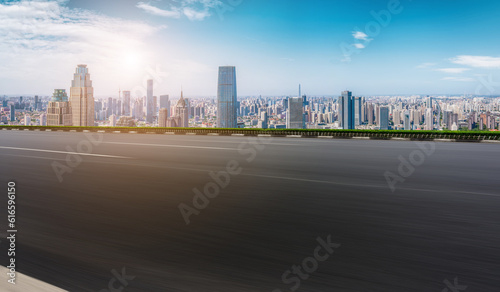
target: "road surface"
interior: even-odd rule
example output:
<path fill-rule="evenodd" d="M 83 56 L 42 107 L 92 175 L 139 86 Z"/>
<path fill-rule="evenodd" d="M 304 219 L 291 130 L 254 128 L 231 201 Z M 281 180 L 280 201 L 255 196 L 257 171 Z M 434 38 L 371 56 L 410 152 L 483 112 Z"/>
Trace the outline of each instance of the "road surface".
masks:
<path fill-rule="evenodd" d="M 3 192 L 0 213 L 0 265 L 7 266 L 7 182 L 16 182 L 17 230 L 16 270 L 27 276 L 68 291 L 228 291 L 367 291 L 496 291 L 500 285 L 500 146 L 492 144 L 323 139 L 225 137 L 122 134 L 95 134 L 52 132 L 0 131 L 0 175 Z M 0 290 L 12 287 L 3 275 Z"/>

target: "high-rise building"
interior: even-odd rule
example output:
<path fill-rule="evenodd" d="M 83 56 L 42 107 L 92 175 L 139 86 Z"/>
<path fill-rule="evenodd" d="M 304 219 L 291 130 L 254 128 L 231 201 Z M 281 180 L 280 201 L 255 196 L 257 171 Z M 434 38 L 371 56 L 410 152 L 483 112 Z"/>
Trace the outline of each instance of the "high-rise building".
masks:
<path fill-rule="evenodd" d="M 47 126 L 71 126 L 73 122 L 71 103 L 68 101 L 68 97 L 65 89 L 55 89 L 51 100 L 48 104 L 47 111 Z"/>
<path fill-rule="evenodd" d="M 367 118 L 366 117 L 366 106 L 365 97 L 361 97 L 360 104 L 360 124 L 362 124 L 366 123 Z"/>
<path fill-rule="evenodd" d="M 116 115 L 117 113 L 117 100 L 114 98 L 111 99 L 112 103 L 111 107 L 112 111 L 111 112 L 113 113 L 110 113 Z"/>
<path fill-rule="evenodd" d="M 43 114 L 40 114 L 39 121 L 39 125 L 42 126 L 46 126 L 47 124 L 47 115 L 45 113 L 41 113 Z"/>
<path fill-rule="evenodd" d="M 143 100 L 142 98 L 138 98 L 134 103 L 134 117 L 137 119 L 143 119 L 144 115 L 144 113 L 143 108 L 144 108 L 143 104 Z"/>
<path fill-rule="evenodd" d="M 445 110 L 443 114 L 443 123 L 445 128 L 449 130 L 451 127 L 453 123 L 453 112 L 448 110 Z"/>
<path fill-rule="evenodd" d="M 113 113 L 113 99 L 114 98 L 110 97 L 109 96 L 107 104 L 107 108 L 106 113 L 107 113 L 107 117 L 110 117 Z"/>
<path fill-rule="evenodd" d="M 389 108 L 385 106 L 381 106 L 380 108 L 379 106 L 379 124 L 380 130 L 388 130 L 389 128 Z"/>
<path fill-rule="evenodd" d="M 119 100 L 116 100 L 115 113 L 116 116 L 118 117 L 122 115 L 122 104 L 121 100 L 117 99 Z"/>
<path fill-rule="evenodd" d="M 110 126 L 112 127 L 116 127 L 117 120 L 117 116 L 113 114 L 113 116 L 112 114 L 109 118 Z"/>
<path fill-rule="evenodd" d="M 160 108 L 159 113 L 158 123 L 159 127 L 167 127 L 167 121 L 169 116 L 168 113 L 169 109 L 167 108 Z"/>
<path fill-rule="evenodd" d="M 431 108 L 427 108 L 425 114 L 425 130 L 434 130 L 434 123 L 433 112 Z"/>
<path fill-rule="evenodd" d="M 158 112 L 158 101 L 157 96 L 153 96 L 153 116 L 157 116 Z"/>
<path fill-rule="evenodd" d="M 31 124 L 31 117 L 26 114 L 25 113 L 24 121 L 24 125 L 26 126 L 30 126 Z"/>
<path fill-rule="evenodd" d="M 407 110 L 404 114 L 404 130 L 411 130 L 411 125 L 410 112 L 408 111 Z"/>
<path fill-rule="evenodd" d="M 368 125 L 373 125 L 374 119 L 374 108 L 373 103 L 368 103 L 366 111 L 366 114 Z"/>
<path fill-rule="evenodd" d="M 397 126 L 395 125 L 400 125 L 401 121 L 401 113 L 398 109 L 394 109 L 392 113 L 392 117 L 394 125 Z"/>
<path fill-rule="evenodd" d="M 38 110 L 39 102 L 39 97 L 36 95 L 35 94 L 34 101 L 34 109 L 35 111 Z"/>
<path fill-rule="evenodd" d="M 262 111 L 260 115 L 261 120 L 259 122 L 259 128 L 266 129 L 268 129 L 268 116 L 267 111 Z"/>
<path fill-rule="evenodd" d="M 100 101 L 95 101 L 94 104 L 94 109 L 96 113 L 99 113 L 103 108 L 103 106 L 102 101 L 98 100 Z"/>
<path fill-rule="evenodd" d="M 117 101 L 116 99 L 116 111 L 115 115 L 119 117 L 119 116 L 123 115 L 122 110 L 122 101 L 118 99 Z"/>
<path fill-rule="evenodd" d="M 149 80 L 147 80 L 147 88 L 146 107 L 146 122 L 151 123 L 153 122 L 154 111 L 153 96 L 153 80 L 151 79 Z"/>
<path fill-rule="evenodd" d="M 160 110 L 163 109 L 169 109 L 170 111 L 171 104 L 169 99 L 169 95 L 161 95 L 160 98 Z"/>
<path fill-rule="evenodd" d="M 217 106 L 217 127 L 222 128 L 237 128 L 237 93 L 236 74 L 236 70 L 234 66 L 220 66 L 219 69 L 218 83 Z"/>
<path fill-rule="evenodd" d="M 340 127 L 344 129 L 355 129 L 355 124 L 354 101 L 352 96 L 352 92 L 348 91 L 344 91 L 340 97 L 338 101 L 339 107 L 339 117 Z"/>
<path fill-rule="evenodd" d="M 413 121 L 414 129 L 418 129 L 420 127 L 420 123 L 422 118 L 421 112 L 419 111 L 415 111 L 413 115 Z"/>
<path fill-rule="evenodd" d="M 192 117 L 190 104 L 190 100 L 188 98 L 184 98 L 186 103 L 188 115 L 188 118 L 191 118 Z"/>
<path fill-rule="evenodd" d="M 74 77 L 70 91 L 70 103 L 71 103 L 73 126 L 94 126 L 94 94 L 92 84 L 88 70 L 87 65 L 78 65 Z"/>
<path fill-rule="evenodd" d="M 426 107 L 432 110 L 433 108 L 433 106 L 432 97 L 428 96 L 427 99 L 426 103 Z"/>
<path fill-rule="evenodd" d="M 131 115 L 130 104 L 131 100 L 130 99 L 130 91 L 123 91 L 123 115 L 125 116 L 129 116 Z"/>
<path fill-rule="evenodd" d="M 293 98 L 288 98 L 288 102 L 286 118 L 286 123 L 287 129 L 302 129 L 306 126 L 304 124 L 303 99 L 300 97 L 291 97 Z"/>
<path fill-rule="evenodd" d="M 181 97 L 176 106 L 175 111 L 175 115 L 176 117 L 180 117 L 180 122 L 177 127 L 181 127 L 185 128 L 189 127 L 189 117 L 188 108 L 189 108 L 187 99 L 184 99 L 182 90 L 181 93 Z"/>
<path fill-rule="evenodd" d="M 355 126 L 358 126 L 362 124 L 362 114 L 361 116 L 362 110 L 362 98 L 360 97 L 354 97 L 354 110 Z"/>
<path fill-rule="evenodd" d="M 12 122 L 16 120 L 15 115 L 15 106 L 16 105 L 12 104 L 10 106 L 10 121 Z"/>

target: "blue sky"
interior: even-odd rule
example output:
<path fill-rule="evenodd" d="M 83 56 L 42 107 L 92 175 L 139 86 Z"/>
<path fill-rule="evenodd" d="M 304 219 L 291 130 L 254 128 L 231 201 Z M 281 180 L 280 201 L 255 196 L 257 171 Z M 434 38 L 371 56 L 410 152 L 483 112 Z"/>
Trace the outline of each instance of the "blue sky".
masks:
<path fill-rule="evenodd" d="M 499 27 L 500 2 L 480 0 L 418 0 L 359 0 L 343 1 L 321 0 L 304 1 L 268 0 L 181 0 L 131 1 L 72 0 L 68 1 L 1 1 L 0 12 L 0 31 L 10 33 L 0 36 L 0 82 L 1 94 L 50 94 L 54 88 L 68 88 L 76 64 L 88 63 L 97 96 L 117 95 L 118 88 L 132 90 L 140 95 L 143 82 L 152 72 L 157 75 L 154 94 L 179 95 L 181 86 L 187 96 L 212 96 L 216 95 L 217 67 L 221 65 L 235 65 L 237 69 L 239 95 L 295 95 L 299 82 L 308 95 L 338 95 L 341 90 L 349 89 L 357 95 L 406 94 L 442 94 L 475 93 L 483 80 L 494 80 L 489 93 L 500 94 L 495 81 L 500 81 Z"/>

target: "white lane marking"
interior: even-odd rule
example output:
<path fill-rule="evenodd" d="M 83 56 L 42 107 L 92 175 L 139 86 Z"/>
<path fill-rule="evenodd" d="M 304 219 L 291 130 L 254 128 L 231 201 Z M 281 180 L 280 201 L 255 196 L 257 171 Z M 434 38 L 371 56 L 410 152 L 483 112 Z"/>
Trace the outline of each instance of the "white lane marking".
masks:
<path fill-rule="evenodd" d="M 186 142 L 193 142 L 212 143 L 235 144 L 241 144 L 246 142 L 242 141 L 237 142 L 233 139 L 229 140 L 223 139 L 223 136 L 218 136 L 217 140 L 208 139 L 206 140 L 201 140 L 181 139 L 177 139 L 182 137 L 187 138 L 180 135 L 175 137 L 175 139 L 165 141 Z M 293 146 L 308 146 L 301 142 L 300 144 L 284 143 L 268 143 L 264 139 L 262 145 Z M 39 133 L 34 133 L 24 134 L 26 133 L 16 134 L 26 136 L 30 135 L 32 136 L 38 134 L 42 136 L 48 137 L 49 136 L 55 137 L 55 136 L 59 137 L 63 136 L 61 134 L 56 132 L 50 134 L 41 132 Z M 204 135 L 197 135 L 196 134 L 197 138 Z M 248 136 L 248 138 L 258 138 L 254 137 Z M 76 132 L 79 134 L 83 134 L 82 132 Z M 63 132 L 66 133 L 75 133 L 73 132 Z M 171 138 L 166 138 L 169 139 Z"/>
<path fill-rule="evenodd" d="M 244 176 L 248 176 L 266 178 L 289 180 L 308 182 L 317 183 L 330 184 L 348 186 L 360 186 L 364 187 L 381 188 L 387 188 L 387 186 L 376 185 L 372 185 L 355 183 L 350 184 L 348 183 L 335 182 L 331 181 L 316 180 L 299 178 L 287 177 L 275 176 L 267 175 L 247 174 L 241 174 Z"/>
<path fill-rule="evenodd" d="M 247 141 L 233 142 L 235 141 L 213 141 L 193 140 L 173 140 L 171 141 L 188 142 L 195 142 L 210 143 L 214 143 L 233 144 L 240 144 L 247 143 Z M 274 143 L 270 142 L 272 143 L 263 143 L 258 145 L 267 145 L 288 146 L 306 146 L 303 144 L 299 144 L 279 143 Z"/>
<path fill-rule="evenodd" d="M 265 175 L 247 174 L 240 174 L 243 176 L 248 176 L 265 178 L 278 179 L 299 181 L 317 183 L 329 184 L 347 186 L 358 187 L 379 188 L 384 189 L 389 189 L 387 185 L 375 185 L 355 183 L 349 184 L 351 183 L 345 183 L 329 181 L 317 180 L 306 179 L 289 177 L 285 177 Z M 396 189 L 399 190 L 417 191 L 426 192 L 447 192 L 467 194 L 490 196 L 500 197 L 500 195 L 496 194 L 477 192 L 464 191 L 454 190 L 449 190 L 427 189 L 415 188 L 402 187 Z"/>
<path fill-rule="evenodd" d="M 55 158 L 47 157 L 37 156 L 23 155 L 9 154 L 5 154 L 1 153 L 0 156 L 8 156 L 15 157 L 32 158 L 37 159 L 50 160 L 57 161 L 57 160 L 61 161 L 65 161 L 65 159 L 61 158 Z"/>
<path fill-rule="evenodd" d="M 45 152 L 49 153 L 70 154 L 74 154 L 84 156 L 106 157 L 111 158 L 122 158 L 126 159 L 131 157 L 127 157 L 110 155 L 97 154 L 85 153 L 74 152 L 62 151 L 49 150 L 41 149 L 24 148 L 12 147 L 0 146 L 0 149 L 4 149 L 19 150 L 24 151 Z"/>
<path fill-rule="evenodd" d="M 69 133 L 74 134 L 74 132 L 53 132 L 37 131 L 33 131 L 29 133 L 21 132 L 17 131 L 13 131 L 13 132 L 10 131 L 5 134 L 16 133 L 15 135 L 22 136 L 43 136 L 50 137 L 48 136 L 55 137 L 59 137 L 63 136 L 63 134 Z M 84 134 L 81 132 L 76 132 L 76 133 L 80 134 Z"/>
<path fill-rule="evenodd" d="M 228 148 L 214 147 L 194 146 L 182 145 L 152 144 L 134 143 L 114 142 L 104 142 L 102 143 L 109 144 L 125 145 L 140 146 L 163 147 L 182 148 L 205 149 L 218 150 L 223 150 L 238 151 L 238 149 L 234 148 Z"/>

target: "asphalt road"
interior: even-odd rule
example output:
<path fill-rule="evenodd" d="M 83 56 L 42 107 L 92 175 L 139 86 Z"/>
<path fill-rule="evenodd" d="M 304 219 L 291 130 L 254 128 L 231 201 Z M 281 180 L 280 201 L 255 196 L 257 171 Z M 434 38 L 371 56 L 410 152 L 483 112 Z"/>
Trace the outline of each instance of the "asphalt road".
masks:
<path fill-rule="evenodd" d="M 215 291 L 219 292 L 254 291 L 375 291 L 499 291 L 500 284 L 500 145 L 469 143 L 421 143 L 400 141 L 326 140 L 319 139 L 223 137 L 116 134 L 96 134 L 90 139 L 82 133 L 0 131 L 0 182 L 2 191 L 0 209 L 0 265 L 7 266 L 6 219 L 7 182 L 16 181 L 18 231 L 16 260 L 18 272 L 69 291 Z M 195 189 L 202 190 L 208 186 L 208 197 L 198 196 L 194 205 Z M 211 172 L 219 173 L 223 187 L 215 187 L 216 180 Z M 390 171 L 394 189 L 390 188 L 385 175 Z M 179 206 L 189 215 L 187 225 Z M 400 158 L 411 164 L 403 168 Z M 8 284 L 3 280 L 0 290 Z M 234 174 L 223 175 L 229 169 Z"/>

